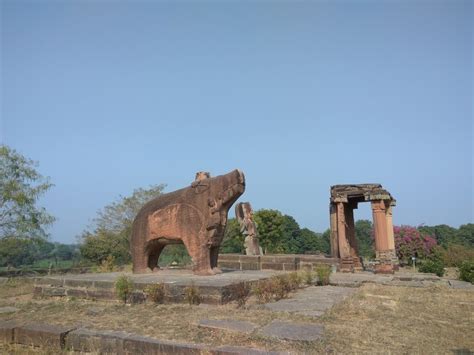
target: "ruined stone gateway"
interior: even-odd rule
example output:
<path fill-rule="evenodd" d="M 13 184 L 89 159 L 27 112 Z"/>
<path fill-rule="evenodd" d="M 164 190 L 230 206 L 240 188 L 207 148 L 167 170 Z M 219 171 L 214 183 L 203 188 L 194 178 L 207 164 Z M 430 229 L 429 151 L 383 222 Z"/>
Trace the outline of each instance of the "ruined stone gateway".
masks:
<path fill-rule="evenodd" d="M 196 179 L 190 186 L 158 197 L 145 204 L 136 217 L 133 223 L 131 238 L 131 250 L 134 273 L 144 273 L 158 270 L 158 260 L 161 252 L 167 244 L 184 244 L 193 261 L 193 269 L 196 274 L 203 275 L 212 275 L 220 272 L 217 266 L 219 248 L 223 238 L 227 222 L 228 211 L 232 205 L 243 193 L 245 189 L 245 176 L 240 170 L 235 170 L 227 174 L 211 178 L 209 173 L 196 173 Z"/>
<path fill-rule="evenodd" d="M 392 211 L 392 207 L 395 206 L 396 201 L 387 190 L 383 189 L 381 184 L 359 184 L 355 185 L 336 185 L 331 187 L 330 207 L 331 249 L 331 253 L 332 257 L 340 259 L 340 267 L 341 271 L 353 271 L 363 268 L 358 252 L 357 242 L 356 242 L 353 210 L 357 208 L 359 202 L 371 202 L 374 227 L 376 260 L 375 271 L 381 273 L 393 273 L 394 269 L 398 268 L 399 263 L 396 256 L 393 230 Z"/>

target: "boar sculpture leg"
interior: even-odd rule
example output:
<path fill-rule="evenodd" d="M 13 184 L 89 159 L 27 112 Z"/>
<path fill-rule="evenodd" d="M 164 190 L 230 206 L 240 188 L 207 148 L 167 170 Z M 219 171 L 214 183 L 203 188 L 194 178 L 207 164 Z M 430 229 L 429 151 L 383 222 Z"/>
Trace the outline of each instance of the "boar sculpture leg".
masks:
<path fill-rule="evenodd" d="M 222 241 L 227 221 L 228 211 L 232 205 L 243 193 L 245 189 L 245 176 L 240 170 L 235 170 L 227 174 L 211 178 L 206 174 L 198 174 L 195 181 L 189 187 L 162 195 L 144 205 L 135 218 L 132 229 L 131 242 L 131 249 L 134 273 L 144 273 L 158 270 L 157 264 L 160 253 L 166 245 L 183 243 L 192 259 L 195 273 L 201 275 L 212 275 L 221 271 L 217 268 L 218 251 Z"/>

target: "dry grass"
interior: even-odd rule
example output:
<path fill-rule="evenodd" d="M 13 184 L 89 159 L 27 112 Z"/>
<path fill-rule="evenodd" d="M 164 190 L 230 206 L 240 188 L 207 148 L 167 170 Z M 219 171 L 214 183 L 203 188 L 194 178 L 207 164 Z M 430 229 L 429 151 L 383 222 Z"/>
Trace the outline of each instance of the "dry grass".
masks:
<path fill-rule="evenodd" d="M 474 341 L 472 335 L 474 303 L 474 292 L 449 289 L 445 287 L 414 288 L 374 285 L 364 285 L 354 295 L 335 307 L 320 319 L 316 319 L 287 313 L 279 313 L 264 309 L 251 298 L 247 307 L 237 309 L 236 303 L 220 306 L 176 304 L 155 305 L 151 304 L 127 306 L 121 304 L 69 299 L 51 300 L 15 299 L 9 290 L 9 299 L 3 303 L 17 306 L 21 311 L 13 315 L 0 315 L 0 319 L 16 319 L 22 321 L 37 321 L 54 324 L 81 325 L 96 329 L 121 330 L 165 340 L 201 343 L 212 345 L 233 345 L 253 347 L 271 350 L 285 350 L 302 353 L 404 353 L 443 354 L 462 349 L 474 350 Z M 326 327 L 326 338 L 320 342 L 291 342 L 266 339 L 255 334 L 247 335 L 215 330 L 199 329 L 197 325 L 200 319 L 234 319 L 251 321 L 263 327 L 275 319 L 287 321 L 320 323 Z M 90 315 L 90 307 L 103 309 L 97 315 Z M 0 290 L 0 298 L 5 291 Z"/>

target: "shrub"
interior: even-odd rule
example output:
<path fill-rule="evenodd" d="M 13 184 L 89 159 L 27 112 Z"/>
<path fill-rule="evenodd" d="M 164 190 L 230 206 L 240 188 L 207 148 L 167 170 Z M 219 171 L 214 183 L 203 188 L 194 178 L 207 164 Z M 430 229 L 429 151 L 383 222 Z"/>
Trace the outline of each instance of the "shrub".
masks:
<path fill-rule="evenodd" d="M 443 276 L 444 272 L 443 254 L 443 250 L 440 246 L 435 246 L 431 249 L 431 253 L 426 259 L 422 260 L 417 270 L 424 273 L 433 273 L 440 277 Z"/>
<path fill-rule="evenodd" d="M 96 269 L 96 271 L 100 273 L 103 272 L 103 273 L 108 272 L 112 272 L 117 270 L 116 261 L 114 256 L 112 255 L 110 255 L 106 257 L 108 258 L 103 259 L 100 264 Z"/>
<path fill-rule="evenodd" d="M 459 278 L 460 280 L 469 282 L 473 284 L 474 284 L 474 261 L 464 261 L 459 268 L 459 272 L 460 272 Z"/>
<path fill-rule="evenodd" d="M 302 278 L 305 284 L 308 285 L 312 285 L 313 283 L 313 276 L 314 278 L 313 272 L 309 269 L 305 269 L 302 273 Z"/>
<path fill-rule="evenodd" d="M 149 298 L 155 303 L 163 303 L 165 294 L 165 288 L 164 284 L 160 283 L 149 285 L 144 289 L 146 296 L 147 294 L 147 298 Z"/>
<path fill-rule="evenodd" d="M 129 296 L 133 290 L 133 285 L 132 281 L 129 277 L 125 275 L 121 275 L 116 279 L 115 286 L 115 291 L 117 296 L 125 303 L 126 303 L 129 297 Z"/>
<path fill-rule="evenodd" d="M 423 259 L 431 255 L 433 249 L 437 244 L 436 239 L 428 234 L 422 232 L 415 227 L 407 226 L 400 226 L 402 227 L 395 226 L 394 229 L 395 244 L 397 255 L 401 262 L 410 265 L 412 257 Z"/>
<path fill-rule="evenodd" d="M 330 280 L 331 268 L 327 265 L 318 265 L 316 268 L 316 274 L 318 279 L 317 284 L 320 285 L 329 285 Z"/>
<path fill-rule="evenodd" d="M 191 286 L 185 288 L 184 292 L 185 296 L 185 298 L 190 305 L 198 305 L 201 303 L 201 299 L 200 295 L 199 290 L 193 283 Z"/>
<path fill-rule="evenodd" d="M 237 302 L 238 308 L 239 308 L 243 307 L 246 303 L 250 295 L 251 288 L 249 284 L 245 282 L 240 282 L 233 287 L 233 292 L 235 296 Z"/>
<path fill-rule="evenodd" d="M 270 279 L 267 280 L 259 281 L 253 289 L 253 293 L 255 294 L 257 298 L 257 302 L 261 304 L 263 303 L 267 303 L 272 299 L 273 295 L 273 286 L 274 282 Z"/>
<path fill-rule="evenodd" d="M 443 251 L 442 255 L 444 264 L 448 267 L 457 267 L 459 268 L 464 261 L 474 261 L 474 248 L 472 248 L 457 244 L 451 244 Z"/>
<path fill-rule="evenodd" d="M 302 278 L 299 273 L 295 272 L 293 272 L 288 275 L 288 277 L 291 290 L 297 290 L 302 282 L 303 281 Z"/>

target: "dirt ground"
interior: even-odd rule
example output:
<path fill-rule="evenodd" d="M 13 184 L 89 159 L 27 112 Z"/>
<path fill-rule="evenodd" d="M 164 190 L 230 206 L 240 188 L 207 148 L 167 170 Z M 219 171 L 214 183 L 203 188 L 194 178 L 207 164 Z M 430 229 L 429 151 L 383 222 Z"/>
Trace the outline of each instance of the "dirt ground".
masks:
<path fill-rule="evenodd" d="M 340 353 L 441 354 L 474 351 L 474 292 L 465 290 L 451 289 L 444 286 L 434 286 L 427 288 L 415 288 L 367 284 L 359 288 L 355 294 L 333 308 L 320 318 L 313 318 L 294 314 L 270 311 L 257 304 L 252 298 L 244 308 L 237 308 L 236 303 L 220 306 L 176 304 L 154 305 L 125 305 L 117 303 L 68 299 L 32 299 L 32 285 L 26 281 L 17 281 L 0 286 L 0 306 L 15 306 L 21 310 L 13 314 L 0 314 L 0 320 L 36 321 L 54 324 L 80 325 L 95 329 L 120 330 L 170 341 L 202 343 L 213 345 L 236 345 L 271 350 L 289 351 L 293 353 Z M 223 331 L 211 331 L 197 326 L 200 319 L 233 319 L 249 321 L 262 326 L 276 319 L 280 320 L 321 324 L 325 326 L 325 335 L 323 341 L 311 342 L 285 341 L 265 338 L 256 334 L 246 335 Z M 0 352 L 27 353 L 36 350 L 0 345 Z"/>

